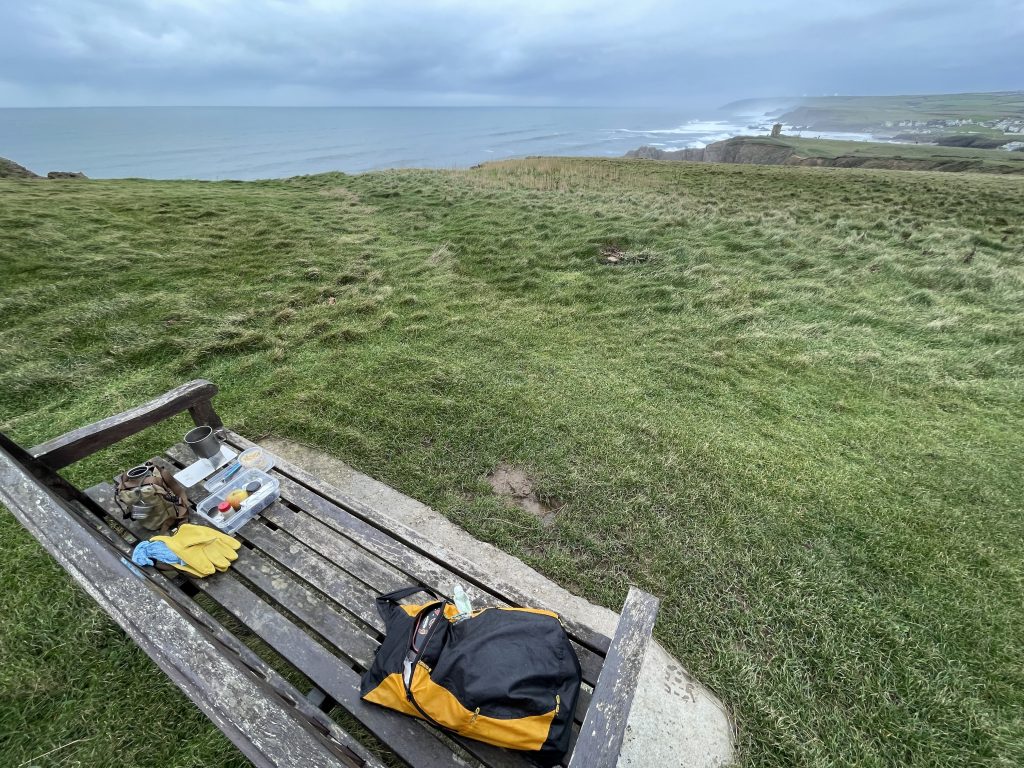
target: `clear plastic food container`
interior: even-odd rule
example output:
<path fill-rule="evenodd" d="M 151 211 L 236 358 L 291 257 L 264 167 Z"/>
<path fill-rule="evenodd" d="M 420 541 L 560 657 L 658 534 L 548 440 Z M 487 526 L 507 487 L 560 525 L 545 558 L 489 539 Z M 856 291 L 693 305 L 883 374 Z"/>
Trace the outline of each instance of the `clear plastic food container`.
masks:
<path fill-rule="evenodd" d="M 277 479 L 266 473 L 257 469 L 242 469 L 233 476 L 223 485 L 197 505 L 197 513 L 203 519 L 228 534 L 232 534 L 280 497 L 279 483 Z M 218 505 L 226 500 L 233 491 L 244 489 L 252 482 L 259 482 L 259 488 L 242 501 L 238 510 L 231 510 L 223 514 L 218 511 Z"/>

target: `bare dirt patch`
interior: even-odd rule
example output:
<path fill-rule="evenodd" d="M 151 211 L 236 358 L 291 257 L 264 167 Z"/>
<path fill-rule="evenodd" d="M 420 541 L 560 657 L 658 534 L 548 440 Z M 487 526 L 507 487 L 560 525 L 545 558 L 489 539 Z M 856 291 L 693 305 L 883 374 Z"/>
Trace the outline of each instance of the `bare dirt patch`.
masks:
<path fill-rule="evenodd" d="M 652 258 L 652 254 L 648 251 L 644 250 L 630 251 L 613 244 L 607 244 L 602 246 L 599 252 L 599 262 L 611 266 L 643 263 L 648 261 Z"/>
<path fill-rule="evenodd" d="M 537 517 L 544 526 L 551 526 L 555 520 L 555 514 L 562 504 L 551 505 L 541 500 L 535 489 L 535 482 L 524 470 L 502 462 L 487 474 L 487 480 L 494 493 L 504 498 L 509 502 Z"/>

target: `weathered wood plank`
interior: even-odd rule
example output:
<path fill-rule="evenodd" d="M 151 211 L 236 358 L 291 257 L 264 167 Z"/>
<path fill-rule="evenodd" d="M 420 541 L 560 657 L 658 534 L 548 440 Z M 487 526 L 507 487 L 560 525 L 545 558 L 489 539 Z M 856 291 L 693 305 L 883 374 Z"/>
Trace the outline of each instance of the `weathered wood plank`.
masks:
<path fill-rule="evenodd" d="M 326 527 L 354 541 L 405 574 L 404 582 L 396 585 L 394 581 L 372 582 L 372 586 L 381 594 L 411 583 L 421 583 L 442 594 L 449 594 L 454 583 L 463 583 L 468 596 L 478 606 L 495 604 L 509 605 L 508 601 L 471 582 L 465 582 L 461 576 L 441 563 L 408 547 L 400 540 L 354 516 L 339 506 L 284 476 L 280 476 L 282 494 L 290 501 L 318 519 Z M 593 686 L 596 682 L 604 661 L 603 657 L 573 639 L 573 645 L 581 664 L 584 680 Z M 297 534 L 299 539 L 331 560 L 330 537 L 309 535 L 309 530 L 306 535 Z M 364 580 L 373 578 L 373 573 L 367 572 Z M 282 512 L 281 518 L 288 519 Z"/>
<path fill-rule="evenodd" d="M 177 605 L 186 611 L 214 636 L 228 651 L 238 657 L 244 665 L 269 684 L 280 698 L 296 707 L 302 715 L 308 718 L 316 729 L 356 753 L 368 768 L 384 768 L 360 743 L 343 730 L 289 682 L 285 680 L 262 659 L 186 595 L 169 579 L 154 567 L 137 570 L 160 586 Z M 89 489 L 87 493 L 103 511 L 116 513 L 117 509 L 112 499 L 112 487 L 108 484 L 102 484 Z M 133 544 L 122 538 L 98 517 L 91 523 L 124 555 L 129 557 Z M 237 566 L 253 553 L 244 550 L 233 566 Z M 231 578 L 230 570 L 219 578 Z"/>
<path fill-rule="evenodd" d="M 264 548 L 271 557 L 339 605 L 361 617 L 374 631 L 383 632 L 383 625 L 349 576 L 369 585 L 375 596 L 406 586 L 413 581 L 423 581 L 424 570 L 420 569 L 415 575 L 406 574 L 311 515 L 301 504 L 311 504 L 321 508 L 330 502 L 281 475 L 282 499 L 300 508 L 298 512 L 281 503 L 272 504 L 261 516 L 293 536 L 296 542 L 258 525 L 258 520 L 241 529 L 237 534 L 258 548 Z M 589 685 L 596 684 L 604 658 L 570 639 L 580 662 L 584 680 Z M 441 566 L 439 571 L 431 561 L 426 561 L 426 570 L 437 578 L 423 582 L 445 595 L 459 578 Z M 180 442 L 166 451 L 169 468 L 183 467 L 192 459 L 191 452 Z M 477 605 L 508 604 L 468 583 L 466 592 Z M 581 690 L 574 714 L 576 723 L 582 723 L 591 698 L 590 691 Z M 353 523 L 376 542 L 382 533 L 356 519 Z M 424 561 L 417 553 L 409 552 L 409 557 L 422 566 Z M 307 548 L 321 555 L 328 563 L 311 558 Z M 339 569 L 331 577 L 332 565 Z M 282 598 L 281 603 L 288 610 L 288 603 Z"/>
<path fill-rule="evenodd" d="M 328 587 L 311 579 L 314 586 L 372 625 L 377 626 L 364 612 L 352 611 L 359 591 L 350 585 L 338 595 L 336 581 L 348 582 L 348 574 L 370 585 L 379 595 L 413 583 L 421 583 L 442 594 L 449 594 L 453 583 L 462 583 L 469 597 L 477 605 L 514 605 L 500 596 L 467 580 L 441 562 L 411 549 L 401 540 L 355 516 L 347 510 L 274 469 L 281 486 L 282 498 L 307 514 L 297 513 L 282 504 L 275 504 L 264 511 L 263 517 L 292 534 L 302 545 L 315 551 L 342 570 Z M 583 645 L 570 633 L 570 639 L 580 662 L 584 681 L 591 685 L 596 683 L 604 660 L 603 656 Z M 282 552 L 280 544 L 267 540 L 267 532 L 257 529 L 252 532 L 261 540 L 251 542 L 258 547 L 267 546 L 269 554 L 304 578 L 313 564 L 289 557 Z M 165 452 L 171 460 L 182 466 L 192 459 L 185 445 L 179 444 Z M 577 707 L 578 720 L 589 703 L 589 694 L 583 691 Z M 238 531 L 243 538 L 248 535 L 249 527 Z M 227 430 L 228 442 L 238 436 Z M 318 569 L 325 576 L 321 562 Z M 235 447 L 249 447 L 252 443 Z"/>
<path fill-rule="evenodd" d="M 349 530 L 347 526 L 332 527 L 315 518 L 303 505 L 312 506 L 330 516 L 334 514 L 331 503 L 285 476 L 280 476 L 282 499 L 298 507 L 298 511 L 277 502 L 262 513 L 262 517 L 294 537 L 295 541 L 282 534 L 260 527 L 257 520 L 242 528 L 238 534 L 341 606 L 360 617 L 374 630 L 383 633 L 383 626 L 353 577 L 372 588 L 374 597 L 418 581 L 443 594 L 448 594 L 453 583 L 462 581 L 454 573 L 406 548 L 398 541 L 340 510 L 343 520 L 369 538 L 353 541 L 343 534 Z M 571 639 L 580 662 L 584 680 L 590 685 L 596 684 L 604 658 Z M 389 552 L 397 552 L 415 567 L 415 574 L 405 573 L 359 544 L 386 545 Z M 190 451 L 180 442 L 166 451 L 170 468 L 185 466 L 192 458 Z M 466 592 L 477 605 L 508 604 L 504 601 L 467 583 Z M 581 690 L 574 715 L 576 723 L 582 723 L 590 702 L 591 692 Z M 311 556 L 307 548 L 322 556 L 326 563 Z M 286 599 L 280 599 L 282 607 L 290 609 Z"/>
<path fill-rule="evenodd" d="M 357 518 L 401 541 L 409 548 L 429 558 L 444 564 L 448 570 L 456 573 L 462 582 L 472 584 L 498 597 L 509 605 L 547 608 L 557 612 L 557 606 L 538 605 L 536 599 L 515 585 L 503 582 L 481 565 L 422 536 L 416 531 L 343 492 L 293 464 L 280 459 L 275 466 L 275 473 L 289 478 Z M 563 617 L 567 631 L 583 644 L 602 654 L 606 653 L 610 643 L 609 638 L 585 625 Z M 254 443 L 230 430 L 225 430 L 226 440 L 237 448 L 253 447 Z"/>
<path fill-rule="evenodd" d="M 294 511 L 280 504 L 264 512 L 264 518 L 304 542 L 309 542 L 310 546 L 332 562 L 369 585 L 384 592 L 393 591 L 409 585 L 409 577 L 397 568 L 366 550 L 307 513 Z M 289 495 L 285 497 L 290 501 L 293 497 Z"/>
<path fill-rule="evenodd" d="M 650 641 L 659 605 L 658 598 L 631 586 L 622 611 L 617 629 L 595 690 L 569 764 L 569 768 L 614 768 L 618 760 L 629 714 L 647 647 Z"/>
<path fill-rule="evenodd" d="M 60 469 L 174 415 L 198 406 L 202 414 L 212 413 L 212 407 L 200 407 L 203 402 L 209 405 L 209 400 L 218 393 L 217 387 L 209 381 L 199 379 L 180 386 L 140 406 L 72 431 L 29 449 L 30 454 L 51 469 Z"/>
<path fill-rule="evenodd" d="M 285 709 L 272 693 L 226 653 L 204 629 L 151 586 L 144 575 L 124 560 L 123 555 L 102 539 L 96 531 L 85 526 L 65 504 L 28 473 L 7 450 L 0 448 L 0 500 L 75 580 L 242 751 L 256 766 L 301 768 L 309 765 L 356 766 L 358 762 L 327 746 L 307 722 Z"/>
<path fill-rule="evenodd" d="M 271 530 L 258 520 L 253 520 L 238 531 L 236 535 L 251 543 L 263 553 L 329 597 L 368 626 L 379 632 L 383 632 L 384 627 L 375 607 L 376 594 L 372 589 L 318 555 L 304 544 L 283 533 Z"/>
<path fill-rule="evenodd" d="M 344 665 L 310 637 L 300 631 L 284 617 L 250 591 L 234 581 L 215 576 L 196 582 L 200 589 L 246 625 L 392 749 L 404 760 L 416 767 L 438 768 L 463 764 L 433 730 L 424 727 L 414 719 L 362 701 L 359 694 L 360 675 Z M 521 755 L 504 759 L 504 750 L 495 750 L 503 755 L 500 762 L 487 764 L 520 768 L 527 765 Z M 478 751 L 477 745 L 466 742 L 473 755 Z"/>
<path fill-rule="evenodd" d="M 386 583 L 378 584 L 382 593 L 398 587 L 418 582 L 428 586 L 442 594 L 449 594 L 454 583 L 464 583 L 454 572 L 441 563 L 410 548 L 403 542 L 386 531 L 379 529 L 352 515 L 348 511 L 297 483 L 287 476 L 281 475 L 279 479 L 283 496 L 306 512 L 317 523 L 334 533 L 350 540 L 392 566 L 400 575 L 396 587 L 388 587 Z M 463 584 L 468 595 L 478 604 L 505 603 L 483 588 L 468 582 Z"/>
<path fill-rule="evenodd" d="M 210 400 L 201 400 L 188 409 L 191 417 L 195 425 L 200 426 L 208 425 L 215 430 L 219 430 L 223 428 L 223 423 L 220 417 L 215 410 Z"/>
<path fill-rule="evenodd" d="M 355 662 L 364 670 L 370 665 L 379 645 L 375 638 L 371 638 L 353 619 L 338 611 L 266 557 L 243 547 L 230 570 L 242 576 L 333 645 L 337 650 Z"/>

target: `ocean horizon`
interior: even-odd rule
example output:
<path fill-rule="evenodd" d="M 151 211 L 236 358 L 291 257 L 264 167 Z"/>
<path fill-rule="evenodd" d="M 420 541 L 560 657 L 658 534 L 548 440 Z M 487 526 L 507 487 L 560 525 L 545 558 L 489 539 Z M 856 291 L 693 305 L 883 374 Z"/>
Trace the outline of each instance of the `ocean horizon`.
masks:
<path fill-rule="evenodd" d="M 352 173 L 402 167 L 461 168 L 492 160 L 537 155 L 616 157 L 647 143 L 666 150 L 705 146 L 712 142 L 770 127 L 770 117 L 728 115 L 711 110 L 574 107 L 76 107 L 68 108 L 0 108 L 0 154 L 44 176 L 48 171 L 80 171 L 92 178 L 200 179 L 204 180 L 277 178 L 333 171 Z"/>
<path fill-rule="evenodd" d="M 462 168 L 493 160 L 539 155 L 617 157 L 645 143 L 669 149 L 704 145 L 748 130 L 749 121 L 712 113 L 697 115 L 693 111 L 598 108 L 516 108 L 492 106 L 442 108 L 394 106 L 277 106 L 151 106 L 122 108 L 34 108 L 0 109 L 0 155 L 43 175 L 50 171 L 82 171 L 91 178 L 226 179 L 275 178 L 332 171 L 354 173 L 391 168 Z"/>

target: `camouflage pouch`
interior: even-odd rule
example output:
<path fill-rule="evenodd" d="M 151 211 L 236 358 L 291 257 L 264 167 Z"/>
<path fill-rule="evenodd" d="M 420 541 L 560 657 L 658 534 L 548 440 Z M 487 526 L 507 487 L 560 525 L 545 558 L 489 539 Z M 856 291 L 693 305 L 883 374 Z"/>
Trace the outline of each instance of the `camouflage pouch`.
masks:
<path fill-rule="evenodd" d="M 169 472 L 158 467 L 151 462 L 147 462 L 123 473 L 115 479 L 115 501 L 126 519 L 130 518 L 137 521 L 148 530 L 165 533 L 188 520 L 188 499 L 185 491 Z"/>

